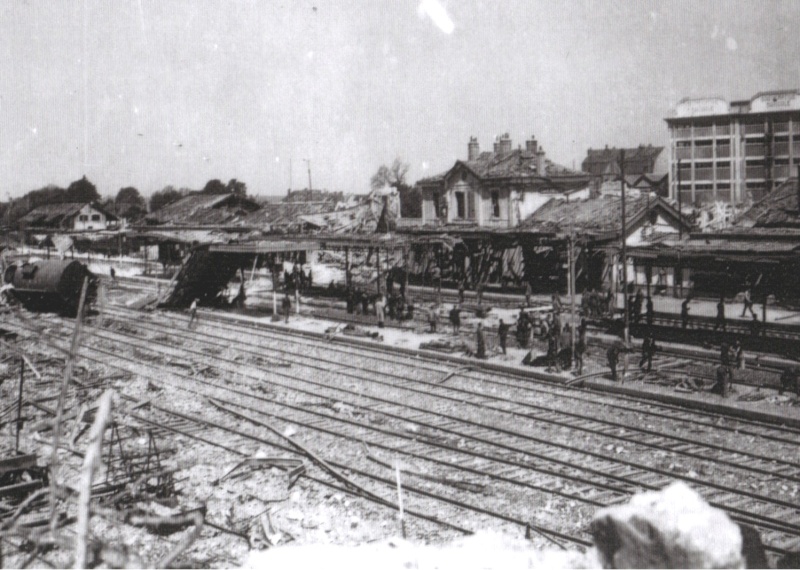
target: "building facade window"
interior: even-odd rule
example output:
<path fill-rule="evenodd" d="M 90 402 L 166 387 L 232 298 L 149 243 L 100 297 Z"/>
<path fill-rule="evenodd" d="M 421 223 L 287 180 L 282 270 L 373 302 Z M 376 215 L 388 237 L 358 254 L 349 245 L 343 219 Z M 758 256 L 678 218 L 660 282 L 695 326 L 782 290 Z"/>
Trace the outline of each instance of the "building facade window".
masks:
<path fill-rule="evenodd" d="M 462 219 L 466 218 L 466 211 L 465 192 L 455 192 L 456 204 L 456 212 L 457 218 Z"/>
<path fill-rule="evenodd" d="M 500 218 L 500 206 L 499 191 L 495 190 L 491 192 L 491 196 L 492 216 L 496 218 Z"/>
<path fill-rule="evenodd" d="M 91 220 L 94 221 L 100 221 L 100 215 L 98 214 L 94 214 L 91 216 Z"/>

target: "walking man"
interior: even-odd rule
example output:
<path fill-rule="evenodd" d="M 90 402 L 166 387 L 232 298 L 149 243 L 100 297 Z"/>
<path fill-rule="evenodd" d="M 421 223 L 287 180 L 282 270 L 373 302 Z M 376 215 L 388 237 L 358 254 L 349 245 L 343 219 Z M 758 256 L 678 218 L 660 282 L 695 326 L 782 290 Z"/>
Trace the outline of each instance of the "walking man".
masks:
<path fill-rule="evenodd" d="M 505 323 L 501 318 L 498 327 L 498 338 L 501 349 L 504 355 L 508 354 L 507 353 L 506 345 L 507 343 L 507 338 L 509 330 L 509 325 Z"/>
<path fill-rule="evenodd" d="M 723 331 L 726 331 L 725 307 L 723 295 L 720 295 L 719 303 L 718 301 L 717 306 L 717 312 L 714 327 L 714 331 L 717 331 L 721 327 Z"/>
<path fill-rule="evenodd" d="M 753 302 L 751 296 L 751 292 L 749 288 L 745 290 L 743 304 L 744 302 L 743 310 L 741 316 L 743 318 L 748 310 L 749 310 L 752 316 L 756 318 L 756 314 L 753 308 Z"/>
<path fill-rule="evenodd" d="M 647 363 L 647 372 L 652 371 L 652 360 L 657 348 L 652 332 L 651 331 L 644 340 L 642 346 L 642 357 L 639 363 L 639 368 L 642 369 L 644 364 Z"/>
<path fill-rule="evenodd" d="M 740 340 L 736 340 L 734 347 L 734 354 L 737 370 L 745 370 L 745 356 L 742 345 Z"/>
<path fill-rule="evenodd" d="M 195 298 L 192 302 L 189 309 L 190 313 L 190 320 L 188 326 L 190 329 L 197 319 L 197 308 L 199 299 Z"/>

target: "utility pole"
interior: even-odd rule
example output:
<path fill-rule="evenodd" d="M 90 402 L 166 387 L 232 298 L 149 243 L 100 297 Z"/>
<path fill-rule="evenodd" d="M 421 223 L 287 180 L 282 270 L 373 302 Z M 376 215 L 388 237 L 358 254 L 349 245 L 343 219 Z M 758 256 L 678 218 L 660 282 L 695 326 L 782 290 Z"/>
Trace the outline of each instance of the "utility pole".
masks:
<path fill-rule="evenodd" d="M 287 196 L 291 194 L 293 182 L 292 178 L 293 178 L 292 158 L 290 156 L 289 163 L 289 188 L 287 194 Z"/>
<path fill-rule="evenodd" d="M 681 175 L 681 165 L 682 161 L 680 158 L 677 162 L 677 195 L 679 215 L 679 239 L 682 239 L 683 232 L 682 221 L 682 201 L 681 182 L 682 184 Z"/>
<path fill-rule="evenodd" d="M 311 171 L 310 164 L 310 159 L 304 159 L 304 160 L 307 164 L 308 179 L 309 183 L 308 188 L 310 193 L 313 188 L 312 185 Z"/>
<path fill-rule="evenodd" d="M 569 291 L 571 302 L 571 362 L 575 362 L 576 324 L 576 313 L 575 292 L 576 288 L 575 279 L 575 262 L 574 245 L 572 227 L 570 229 L 568 259 L 569 257 Z"/>
<path fill-rule="evenodd" d="M 630 340 L 629 335 L 629 317 L 628 294 L 627 263 L 626 234 L 626 205 L 624 169 L 624 161 L 625 151 L 621 148 L 620 153 L 621 201 L 621 247 L 623 282 L 624 308 L 624 341 L 627 347 Z"/>

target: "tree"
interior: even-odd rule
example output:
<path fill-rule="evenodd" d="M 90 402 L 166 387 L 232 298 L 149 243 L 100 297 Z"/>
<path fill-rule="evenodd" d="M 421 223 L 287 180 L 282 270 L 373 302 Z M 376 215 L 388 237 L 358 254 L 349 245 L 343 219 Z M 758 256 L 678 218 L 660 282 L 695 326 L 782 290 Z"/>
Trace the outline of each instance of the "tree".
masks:
<path fill-rule="evenodd" d="M 229 181 L 226 187 L 226 190 L 231 193 L 240 196 L 247 196 L 247 187 L 245 182 L 241 182 L 234 178 Z"/>
<path fill-rule="evenodd" d="M 207 182 L 201 193 L 206 194 L 223 194 L 228 193 L 228 190 L 224 183 L 223 183 L 218 179 L 212 179 Z"/>
<path fill-rule="evenodd" d="M 418 188 L 410 186 L 405 179 L 410 166 L 398 157 L 394 161 L 391 166 L 381 165 L 378 170 L 371 178 L 370 183 L 372 190 L 377 190 L 386 186 L 394 188 L 398 191 L 400 202 L 401 216 L 407 218 L 422 218 L 422 197 Z"/>
<path fill-rule="evenodd" d="M 169 204 L 180 200 L 183 196 L 183 194 L 172 186 L 169 185 L 159 191 L 157 191 L 152 194 L 149 205 L 151 213 L 159 210 Z"/>
<path fill-rule="evenodd" d="M 70 184 L 66 191 L 66 201 L 71 202 L 94 202 L 100 200 L 100 196 L 97 191 L 96 186 L 87 179 L 85 175 L 79 180 L 75 181 Z"/>
<path fill-rule="evenodd" d="M 123 187 L 118 192 L 114 204 L 115 208 L 113 211 L 118 215 L 132 220 L 143 216 L 147 211 L 147 206 L 144 199 L 136 188 L 132 187 Z"/>

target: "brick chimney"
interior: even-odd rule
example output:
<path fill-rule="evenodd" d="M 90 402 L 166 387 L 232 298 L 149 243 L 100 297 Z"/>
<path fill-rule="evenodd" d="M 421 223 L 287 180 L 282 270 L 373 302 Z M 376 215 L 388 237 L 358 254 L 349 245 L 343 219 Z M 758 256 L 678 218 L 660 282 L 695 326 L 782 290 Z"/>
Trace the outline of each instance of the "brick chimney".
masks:
<path fill-rule="evenodd" d="M 535 156 L 537 154 L 538 148 L 538 144 L 536 138 L 532 135 L 530 139 L 526 141 L 526 150 L 531 153 Z"/>
<path fill-rule="evenodd" d="M 476 137 L 472 136 L 469 141 L 468 146 L 468 161 L 476 160 L 480 153 L 480 149 L 478 141 Z"/>
<path fill-rule="evenodd" d="M 503 135 L 502 134 L 499 141 L 500 147 L 500 154 L 504 156 L 512 152 L 512 141 L 508 132 Z"/>

